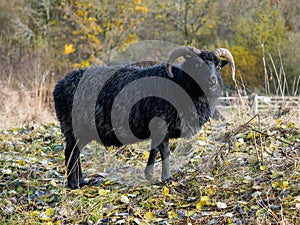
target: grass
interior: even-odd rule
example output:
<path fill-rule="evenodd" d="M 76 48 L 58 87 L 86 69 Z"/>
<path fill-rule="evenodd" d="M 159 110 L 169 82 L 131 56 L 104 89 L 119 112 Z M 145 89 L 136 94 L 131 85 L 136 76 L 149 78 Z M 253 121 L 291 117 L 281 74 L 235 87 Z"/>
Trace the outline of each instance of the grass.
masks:
<path fill-rule="evenodd" d="M 1 188 L 0 203 L 0 213 L 2 224 L 299 224 L 300 200 L 300 135 L 298 121 L 292 114 L 275 119 L 270 117 L 253 117 L 244 115 L 237 118 L 228 118 L 226 126 L 215 121 L 205 126 L 199 133 L 189 140 L 179 140 L 171 142 L 172 153 L 171 158 L 174 181 L 166 183 L 149 184 L 143 177 L 143 170 L 146 162 L 149 143 L 145 142 L 122 148 L 112 148 L 106 149 L 95 143 L 91 143 L 82 154 L 82 164 L 85 176 L 93 184 L 77 190 L 68 190 L 65 183 L 66 179 L 63 152 L 63 137 L 57 124 L 28 125 L 18 128 L 0 130 L 0 184 Z"/>

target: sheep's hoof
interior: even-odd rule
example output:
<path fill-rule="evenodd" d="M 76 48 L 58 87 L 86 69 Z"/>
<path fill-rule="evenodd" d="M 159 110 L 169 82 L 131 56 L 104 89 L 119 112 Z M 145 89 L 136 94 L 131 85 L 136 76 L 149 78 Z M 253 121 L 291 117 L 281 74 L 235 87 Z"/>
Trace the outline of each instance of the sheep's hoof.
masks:
<path fill-rule="evenodd" d="M 153 180 L 154 170 L 154 165 L 147 165 L 144 171 L 144 172 L 146 179 L 150 181 Z"/>
<path fill-rule="evenodd" d="M 75 189 L 81 188 L 80 187 L 77 182 L 73 183 L 75 182 L 68 182 L 68 185 L 67 185 L 70 189 L 74 190 Z"/>
<path fill-rule="evenodd" d="M 83 179 L 81 179 L 80 182 L 79 186 L 82 187 L 88 185 L 89 183 Z"/>
<path fill-rule="evenodd" d="M 74 180 L 69 180 L 68 183 L 68 187 L 71 189 L 77 189 L 86 185 L 88 185 L 88 181 L 87 183 L 83 178 L 81 180 L 80 178 L 79 184 L 77 180 L 73 181 Z"/>
<path fill-rule="evenodd" d="M 166 184 L 170 184 L 173 180 L 174 182 L 174 178 L 173 177 L 169 177 L 169 178 L 162 180 L 162 183 Z"/>
<path fill-rule="evenodd" d="M 90 181 L 87 182 L 89 186 L 100 186 L 104 181 L 103 176 L 97 176 L 99 177 L 95 177 L 88 180 Z"/>

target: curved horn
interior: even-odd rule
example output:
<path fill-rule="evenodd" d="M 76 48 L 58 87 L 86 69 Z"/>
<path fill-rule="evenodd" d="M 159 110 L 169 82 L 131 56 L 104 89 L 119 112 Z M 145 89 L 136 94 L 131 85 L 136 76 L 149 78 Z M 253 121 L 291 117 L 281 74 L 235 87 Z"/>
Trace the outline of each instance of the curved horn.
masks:
<path fill-rule="evenodd" d="M 170 77 L 172 77 L 174 76 L 172 72 L 172 64 L 177 58 L 182 57 L 180 56 L 186 57 L 187 55 L 193 57 L 196 55 L 200 54 L 201 51 L 195 48 L 188 46 L 181 46 L 177 48 L 170 54 L 170 55 L 167 62 L 167 72 Z"/>
<path fill-rule="evenodd" d="M 217 48 L 214 52 L 215 55 L 220 58 L 221 57 L 223 57 L 227 59 L 231 68 L 232 72 L 232 78 L 235 82 L 235 65 L 233 57 L 231 53 L 228 49 L 224 48 Z"/>

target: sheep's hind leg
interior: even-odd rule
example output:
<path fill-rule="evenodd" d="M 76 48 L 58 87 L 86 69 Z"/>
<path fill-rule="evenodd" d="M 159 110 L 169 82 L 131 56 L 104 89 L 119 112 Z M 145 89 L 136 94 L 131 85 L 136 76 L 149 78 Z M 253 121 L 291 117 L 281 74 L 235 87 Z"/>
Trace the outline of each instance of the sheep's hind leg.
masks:
<path fill-rule="evenodd" d="M 80 162 L 80 151 L 77 144 L 76 143 L 75 138 L 71 137 L 73 138 L 68 138 L 67 141 L 65 152 L 65 162 L 67 167 L 67 171 L 68 179 L 67 177 L 68 183 L 68 187 L 72 188 L 70 189 L 75 189 L 80 187 L 86 184 L 86 182 L 84 181 L 81 167 Z"/>

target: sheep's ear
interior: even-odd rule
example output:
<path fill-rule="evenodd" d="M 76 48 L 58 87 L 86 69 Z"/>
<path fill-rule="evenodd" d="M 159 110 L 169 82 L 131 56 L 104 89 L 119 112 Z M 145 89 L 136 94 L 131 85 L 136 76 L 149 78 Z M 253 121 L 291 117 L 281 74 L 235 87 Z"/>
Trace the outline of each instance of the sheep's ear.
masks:
<path fill-rule="evenodd" d="M 228 64 L 228 61 L 226 60 L 221 60 L 220 67 L 222 68 Z"/>

